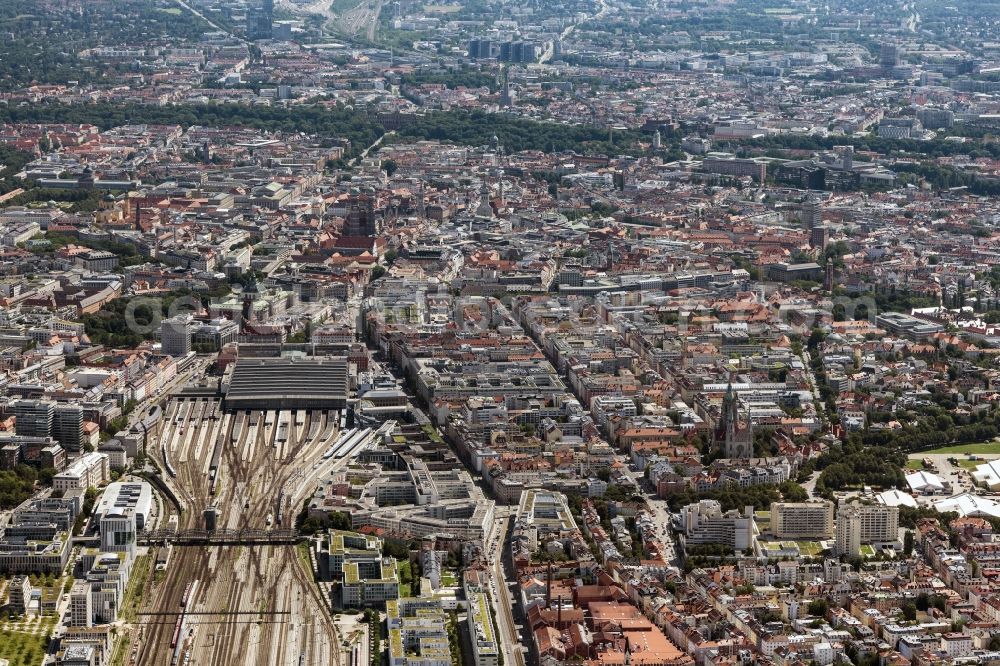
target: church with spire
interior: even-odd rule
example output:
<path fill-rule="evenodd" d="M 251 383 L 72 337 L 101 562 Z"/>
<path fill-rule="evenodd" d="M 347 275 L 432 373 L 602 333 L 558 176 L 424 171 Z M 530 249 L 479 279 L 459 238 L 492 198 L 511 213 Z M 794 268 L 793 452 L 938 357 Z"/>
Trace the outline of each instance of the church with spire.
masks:
<path fill-rule="evenodd" d="M 484 177 L 479 192 L 479 203 L 474 214 L 478 217 L 486 219 L 490 219 L 494 217 L 494 211 L 490 201 L 491 191 L 487 182 Z"/>
<path fill-rule="evenodd" d="M 745 414 L 740 413 L 739 400 L 730 382 L 723 400 L 719 432 L 723 441 L 725 457 L 729 459 L 749 459 L 753 457 L 754 449 L 752 422 L 748 406 Z"/>

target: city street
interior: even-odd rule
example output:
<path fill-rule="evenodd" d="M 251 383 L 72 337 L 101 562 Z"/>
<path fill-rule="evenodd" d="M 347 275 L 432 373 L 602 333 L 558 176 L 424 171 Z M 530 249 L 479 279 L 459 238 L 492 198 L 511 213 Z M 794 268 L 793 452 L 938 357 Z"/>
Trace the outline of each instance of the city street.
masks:
<path fill-rule="evenodd" d="M 501 646 L 506 664 L 526 665 L 519 628 L 516 624 L 513 611 L 514 604 L 509 587 L 512 583 L 506 572 L 507 568 L 504 561 L 509 559 L 509 553 L 506 553 L 506 538 L 513 511 L 510 507 L 497 507 L 497 530 L 491 539 L 487 548 L 487 560 L 492 562 L 490 588 L 490 596 L 494 605 L 494 611 L 501 637 Z"/>

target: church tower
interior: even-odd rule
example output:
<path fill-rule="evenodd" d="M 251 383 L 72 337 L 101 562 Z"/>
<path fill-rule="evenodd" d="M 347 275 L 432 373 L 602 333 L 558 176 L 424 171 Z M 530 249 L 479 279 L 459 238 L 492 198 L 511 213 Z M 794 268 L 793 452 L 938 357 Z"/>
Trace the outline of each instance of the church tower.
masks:
<path fill-rule="evenodd" d="M 730 383 L 722 403 L 722 415 L 724 435 L 724 445 L 725 457 L 731 459 L 749 459 L 753 457 L 753 440 L 752 423 L 749 412 L 749 407 L 747 408 L 746 423 L 743 423 L 743 418 L 739 410 L 739 401 Z"/>
<path fill-rule="evenodd" d="M 475 214 L 480 217 L 492 218 L 494 214 L 493 209 L 490 203 L 490 194 L 491 194 L 489 186 L 484 178 L 480 190 L 480 200 Z"/>

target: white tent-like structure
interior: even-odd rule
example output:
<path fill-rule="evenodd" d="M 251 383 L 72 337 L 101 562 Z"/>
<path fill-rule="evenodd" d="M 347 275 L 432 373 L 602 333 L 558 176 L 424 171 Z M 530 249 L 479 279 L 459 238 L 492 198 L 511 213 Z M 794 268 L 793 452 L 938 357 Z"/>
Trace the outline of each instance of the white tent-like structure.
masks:
<path fill-rule="evenodd" d="M 907 475 L 906 474 L 905 479 L 911 490 L 916 493 L 923 494 L 936 494 L 944 491 L 945 485 L 942 479 L 938 475 L 924 471 L 918 471 Z"/>
<path fill-rule="evenodd" d="M 933 503 L 934 508 L 940 512 L 956 512 L 962 517 L 972 516 L 985 518 L 994 517 L 1000 517 L 1000 503 L 991 499 L 967 493 L 963 493 Z"/>
<path fill-rule="evenodd" d="M 917 508 L 917 502 L 911 495 L 896 488 L 880 493 L 876 496 L 879 502 L 887 506 L 894 507 L 904 506 L 912 508 Z"/>
<path fill-rule="evenodd" d="M 978 466 L 971 474 L 973 478 L 978 485 L 983 485 L 992 490 L 1000 489 L 1000 460 L 993 460 Z"/>

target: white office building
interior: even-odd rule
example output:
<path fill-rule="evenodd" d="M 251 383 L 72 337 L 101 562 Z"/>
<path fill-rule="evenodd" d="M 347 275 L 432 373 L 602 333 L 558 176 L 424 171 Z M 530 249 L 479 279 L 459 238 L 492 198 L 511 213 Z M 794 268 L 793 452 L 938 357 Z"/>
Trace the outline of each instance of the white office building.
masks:
<path fill-rule="evenodd" d="M 136 546 L 136 514 L 134 508 L 127 507 L 122 509 L 113 508 L 101 516 L 99 524 L 101 539 L 101 550 L 105 552 L 124 553 L 130 558 L 134 557 Z"/>
<path fill-rule="evenodd" d="M 173 318 L 162 320 L 160 329 L 162 348 L 163 353 L 176 358 L 182 357 L 191 351 L 192 339 L 195 328 L 190 315 L 179 315 Z"/>
<path fill-rule="evenodd" d="M 146 528 L 153 506 L 152 488 L 147 482 L 123 482 L 119 481 L 108 485 L 96 507 L 95 514 L 100 517 L 113 513 L 120 513 L 127 509 L 132 509 L 135 516 L 136 528 L 141 531 Z"/>
<path fill-rule="evenodd" d="M 91 587 L 88 582 L 77 580 L 73 585 L 70 591 L 69 606 L 69 624 L 73 627 L 89 627 L 93 626 L 93 609 L 91 593 Z"/>

